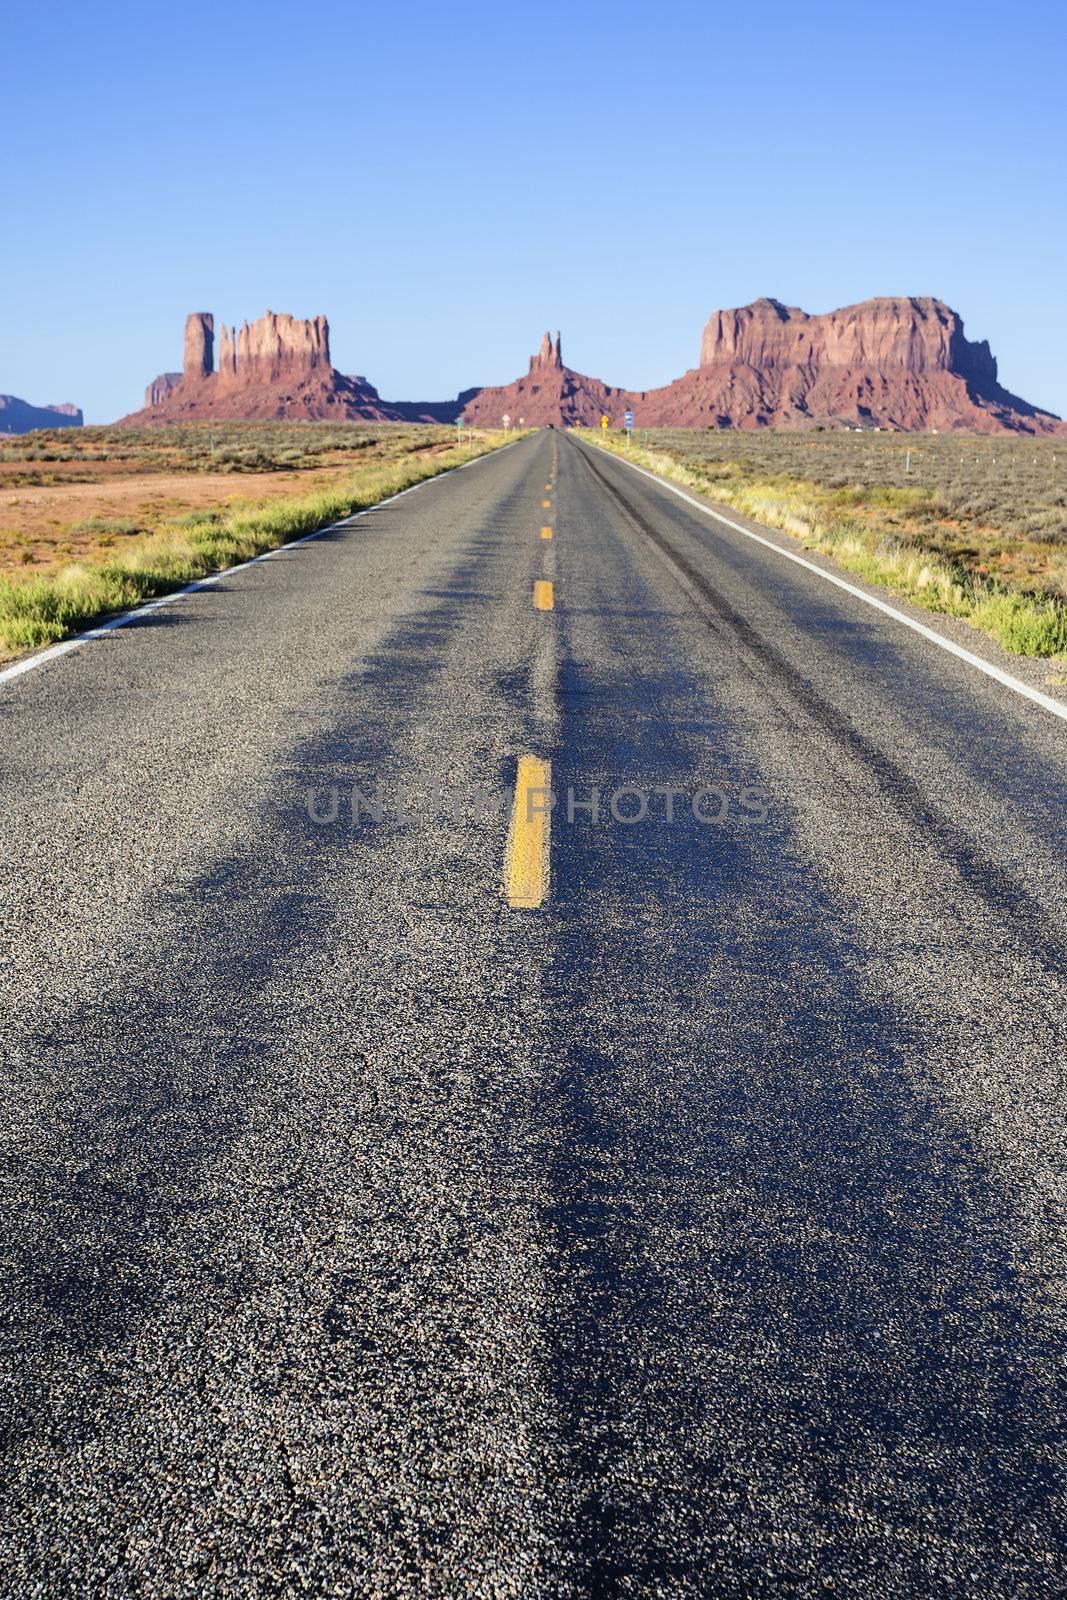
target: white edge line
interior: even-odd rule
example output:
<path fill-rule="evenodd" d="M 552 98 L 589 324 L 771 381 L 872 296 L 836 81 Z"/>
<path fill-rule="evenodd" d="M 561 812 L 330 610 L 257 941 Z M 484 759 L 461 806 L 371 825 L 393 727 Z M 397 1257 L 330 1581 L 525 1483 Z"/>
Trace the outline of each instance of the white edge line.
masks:
<path fill-rule="evenodd" d="M 169 606 L 189 594 L 209 587 L 232 575 L 347 525 L 417 490 L 440 481 L 445 477 L 492 457 L 522 441 L 515 440 L 412 485 L 355 513 L 243 562 L 211 574 L 167 594 L 156 598 L 99 625 L 84 631 L 0 670 L 0 684 L 13 680 L 127 624 Z"/>
<path fill-rule="evenodd" d="M 708 516 L 811 572 L 906 626 L 941 648 L 973 666 L 986 675 L 1047 710 L 1062 720 L 1067 721 L 1067 705 L 1032 687 L 859 587 L 717 512 L 670 481 L 610 451 L 602 451 L 606 455 L 621 462 Z"/>

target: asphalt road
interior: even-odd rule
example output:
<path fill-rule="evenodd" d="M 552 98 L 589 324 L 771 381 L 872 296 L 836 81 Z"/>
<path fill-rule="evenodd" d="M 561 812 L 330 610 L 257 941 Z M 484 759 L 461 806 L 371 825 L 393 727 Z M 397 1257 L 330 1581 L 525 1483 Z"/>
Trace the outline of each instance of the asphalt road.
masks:
<path fill-rule="evenodd" d="M 4 1492 L 0 1593 L 15 1598 L 728 1596 L 1033 1597 L 1063 1593 L 1063 1084 L 1067 1047 L 1067 723 L 569 435 L 539 434 L 2 685 L 2 1011 Z M 505 897 L 511 785 L 523 754 L 550 763 L 556 798 L 543 903 L 514 910 Z M 354 788 L 383 802 L 380 820 L 351 803 Z M 535 582 L 552 582 L 552 610 L 533 605 Z"/>

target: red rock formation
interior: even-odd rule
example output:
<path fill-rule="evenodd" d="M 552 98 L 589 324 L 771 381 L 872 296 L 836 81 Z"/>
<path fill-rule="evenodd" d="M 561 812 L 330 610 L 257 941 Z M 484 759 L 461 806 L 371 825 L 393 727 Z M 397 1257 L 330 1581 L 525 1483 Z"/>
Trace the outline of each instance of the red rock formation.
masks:
<path fill-rule="evenodd" d="M 1044 430 L 1056 420 L 999 388 L 996 363 L 987 344 L 967 341 L 959 314 L 935 298 L 878 298 L 818 317 L 765 298 L 741 309 L 713 314 L 704 331 L 700 368 L 660 393 L 670 412 L 727 425 L 801 426 L 830 421 L 901 429 Z"/>
<path fill-rule="evenodd" d="M 287 314 L 276 314 L 268 310 L 262 318 L 251 324 L 243 323 L 240 329 L 228 330 L 223 324 L 220 331 L 220 375 L 227 386 L 256 387 L 274 384 L 288 377 L 303 378 L 320 369 L 330 369 L 329 332 L 327 319 L 323 315 L 310 320 L 299 320 Z"/>
<path fill-rule="evenodd" d="M 214 320 L 211 313 L 200 312 L 190 314 L 186 321 L 184 341 L 183 370 L 183 380 L 188 383 L 196 383 L 211 375 L 213 370 Z"/>
<path fill-rule="evenodd" d="M 428 421 L 453 421 L 463 403 L 386 403 L 365 379 L 347 377 L 331 367 L 328 323 L 324 315 L 306 320 L 267 311 L 262 318 L 237 328 L 219 327 L 219 371 L 213 371 L 214 318 L 208 313 L 193 313 L 186 321 L 183 373 L 160 375 L 146 390 L 144 410 L 121 420 L 138 424 L 215 418 L 242 419 L 342 419 Z"/>
<path fill-rule="evenodd" d="M 634 391 L 614 388 L 566 368 L 547 334 L 525 377 L 510 385 L 480 391 L 465 412 L 471 421 L 498 426 L 504 413 L 532 424 L 597 424 L 604 413 L 616 428 L 630 409 L 638 426 L 759 427 L 859 426 L 906 430 L 1051 433 L 1067 430 L 1059 420 L 1002 389 L 988 344 L 967 341 L 959 314 L 934 298 L 881 298 L 817 317 L 767 298 L 735 310 L 713 313 L 704 331 L 700 366 L 660 390 Z"/>
<path fill-rule="evenodd" d="M 183 381 L 183 374 L 179 372 L 167 372 L 160 375 L 147 386 L 145 392 L 145 408 L 162 405 L 167 398 Z"/>
<path fill-rule="evenodd" d="M 740 309 L 714 313 L 705 328 L 701 348 L 700 366 L 739 362 L 764 370 L 779 366 L 871 367 L 883 371 L 903 370 L 915 374 L 947 370 L 983 382 L 996 382 L 996 366 L 987 343 L 972 344 L 965 339 L 960 316 L 935 298 L 879 298 L 816 317 L 766 298 Z"/>
<path fill-rule="evenodd" d="M 546 331 L 537 353 L 530 358 L 528 374 L 509 385 L 478 389 L 463 410 L 464 417 L 479 426 L 500 427 L 504 416 L 508 414 L 512 425 L 543 426 L 549 423 L 566 426 L 599 424 L 601 415 L 608 414 L 613 423 L 621 423 L 629 398 L 626 392 L 575 372 L 563 365 L 559 332 L 554 343 Z"/>
<path fill-rule="evenodd" d="M 547 330 L 543 336 L 538 352 L 530 358 L 529 372 L 546 372 L 554 370 L 561 371 L 563 367 L 561 352 L 561 339 L 558 330 L 554 343 Z"/>
<path fill-rule="evenodd" d="M 328 324 L 323 316 L 304 321 L 271 312 L 239 329 L 220 328 L 219 371 L 211 371 L 214 318 L 197 312 L 186 323 L 186 367 L 178 383 L 165 373 L 146 391 L 146 409 L 122 420 L 141 423 L 216 417 L 451 421 L 458 411 L 478 425 L 500 426 L 505 413 L 516 423 L 596 426 L 603 414 L 617 428 L 631 409 L 637 426 L 762 427 L 858 426 L 908 430 L 1053 433 L 1067 430 L 1058 419 L 1002 389 L 988 344 L 968 341 L 959 315 L 932 298 L 881 298 L 816 317 L 766 298 L 739 309 L 714 313 L 704 330 L 700 365 L 664 388 L 639 392 L 611 386 L 564 366 L 559 335 L 546 333 L 524 376 L 509 385 L 468 391 L 456 401 L 425 403 L 385 402 L 365 379 L 344 377 L 330 363 Z"/>
<path fill-rule="evenodd" d="M 220 383 L 230 384 L 236 372 L 236 349 L 234 335 L 225 324 L 220 324 L 219 373 Z"/>

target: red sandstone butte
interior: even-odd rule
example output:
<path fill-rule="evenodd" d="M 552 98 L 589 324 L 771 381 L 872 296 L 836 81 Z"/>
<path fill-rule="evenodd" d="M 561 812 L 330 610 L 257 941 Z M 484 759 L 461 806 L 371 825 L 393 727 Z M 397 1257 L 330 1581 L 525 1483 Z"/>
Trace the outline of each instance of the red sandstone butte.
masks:
<path fill-rule="evenodd" d="M 231 329 L 220 325 L 218 369 L 214 364 L 214 317 L 208 312 L 191 313 L 186 321 L 182 373 L 163 373 L 146 388 L 144 409 L 121 419 L 122 423 L 139 425 L 204 419 L 257 420 L 328 420 L 453 421 L 465 398 L 440 403 L 386 402 L 365 378 L 344 376 L 330 362 L 328 321 L 324 316 L 303 320 L 268 310 L 261 319 Z"/>
<path fill-rule="evenodd" d="M 561 426 L 598 425 L 602 414 L 607 414 L 613 425 L 621 425 L 622 416 L 633 397 L 627 391 L 610 387 L 599 380 L 577 373 L 563 364 L 560 334 L 554 340 L 547 331 L 543 336 L 539 350 L 530 360 L 528 373 L 510 385 L 480 389 L 464 408 L 464 417 L 478 426 L 501 427 L 503 415 L 508 415 L 512 425 L 543 426 L 549 423 Z"/>

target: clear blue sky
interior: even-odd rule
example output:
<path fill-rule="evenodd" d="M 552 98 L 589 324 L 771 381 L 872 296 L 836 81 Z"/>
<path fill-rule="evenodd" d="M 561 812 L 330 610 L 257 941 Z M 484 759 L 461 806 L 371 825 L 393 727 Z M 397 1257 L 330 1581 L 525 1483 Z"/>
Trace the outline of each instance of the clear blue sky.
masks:
<path fill-rule="evenodd" d="M 335 365 L 369 376 L 387 398 L 443 398 L 470 384 L 509 381 L 522 370 L 544 327 L 561 328 L 568 364 L 617 384 L 652 387 L 695 365 L 707 314 L 767 294 L 816 312 L 886 292 L 938 294 L 963 313 L 970 336 L 989 338 L 1007 387 L 1067 415 L 1066 27 L 1062 5 L 791 4 L 471 3 L 189 3 L 174 7 L 61 1 L 48 7 L 13 6 L 4 25 L 0 87 L 5 108 L 0 181 L 0 389 L 39 403 L 73 399 L 97 422 L 133 409 L 153 374 L 179 365 L 184 313 L 205 308 L 229 323 L 271 309 L 330 317 Z"/>

